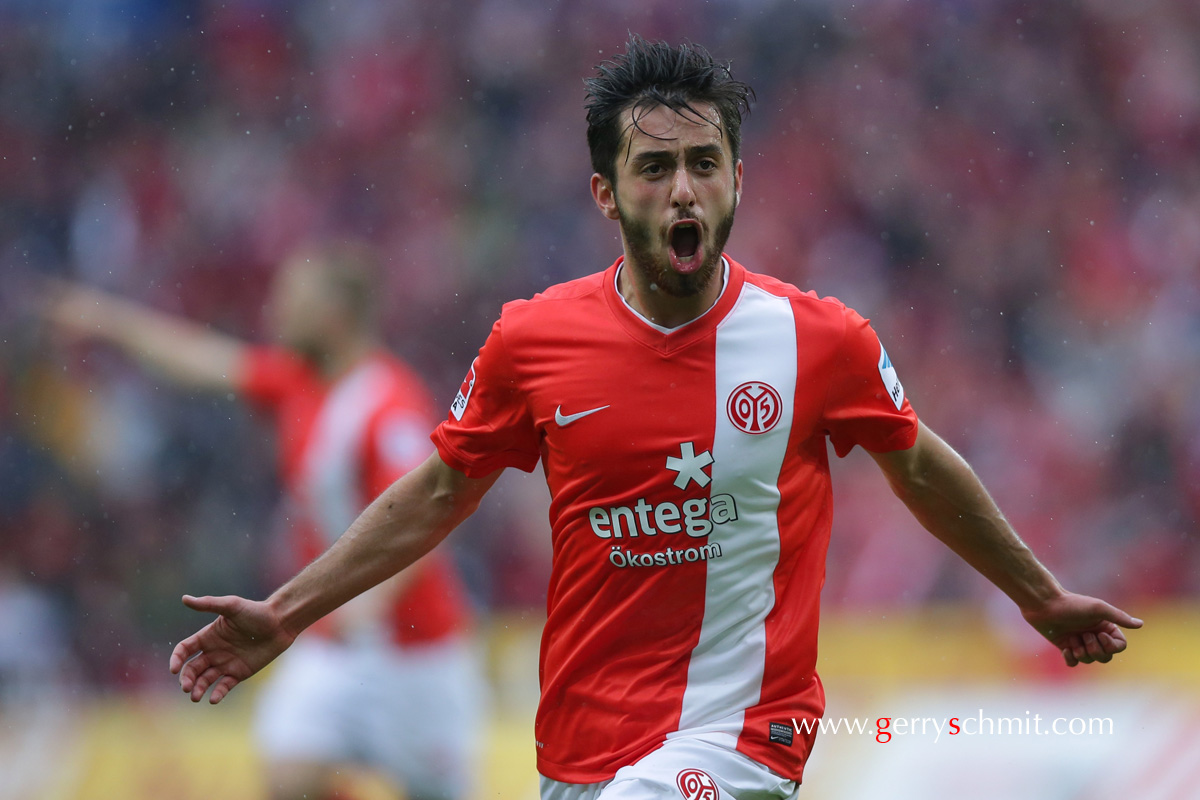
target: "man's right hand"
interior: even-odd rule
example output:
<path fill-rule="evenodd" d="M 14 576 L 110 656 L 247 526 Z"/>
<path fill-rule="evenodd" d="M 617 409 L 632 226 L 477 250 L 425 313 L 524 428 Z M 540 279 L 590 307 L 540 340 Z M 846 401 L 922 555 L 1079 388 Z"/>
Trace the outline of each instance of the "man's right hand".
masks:
<path fill-rule="evenodd" d="M 183 387 L 212 391 L 230 392 L 239 391 L 238 375 L 246 356 L 247 343 L 187 319 L 162 312 L 103 291 L 68 282 L 48 283 L 42 306 L 42 317 L 60 333 L 72 338 L 101 341 L 117 347 L 149 369 Z"/>
<path fill-rule="evenodd" d="M 215 704 L 225 697 L 237 684 L 255 674 L 290 646 L 296 637 L 285 630 L 267 602 L 250 601 L 236 596 L 210 597 L 193 597 L 185 595 L 182 602 L 194 610 L 220 614 L 217 619 L 177 645 L 170 656 L 170 672 L 179 675 L 181 688 L 195 702 L 199 702 L 211 686 L 209 702 Z"/>
<path fill-rule="evenodd" d="M 107 293 L 78 284 L 57 280 L 47 281 L 42 304 L 42 316 L 61 332 L 75 337 L 88 338 L 105 338 L 111 320 L 119 315 L 119 306 L 123 301 Z"/>

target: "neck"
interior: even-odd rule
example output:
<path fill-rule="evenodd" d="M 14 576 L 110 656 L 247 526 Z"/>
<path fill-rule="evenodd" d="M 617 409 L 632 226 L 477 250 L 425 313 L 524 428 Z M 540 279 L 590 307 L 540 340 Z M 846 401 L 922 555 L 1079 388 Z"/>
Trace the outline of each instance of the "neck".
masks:
<path fill-rule="evenodd" d="M 324 380 L 331 383 L 341 377 L 355 367 L 378 346 L 372 337 L 355 337 L 342 343 L 331 346 L 312 356 L 312 361 L 318 372 Z"/>
<path fill-rule="evenodd" d="M 722 293 L 725 266 L 723 260 L 706 285 L 696 294 L 684 297 L 673 296 L 655 286 L 644 270 L 633 265 L 627 256 L 618 275 L 618 290 L 630 307 L 652 323 L 668 328 L 675 328 L 699 318 L 716 303 Z"/>

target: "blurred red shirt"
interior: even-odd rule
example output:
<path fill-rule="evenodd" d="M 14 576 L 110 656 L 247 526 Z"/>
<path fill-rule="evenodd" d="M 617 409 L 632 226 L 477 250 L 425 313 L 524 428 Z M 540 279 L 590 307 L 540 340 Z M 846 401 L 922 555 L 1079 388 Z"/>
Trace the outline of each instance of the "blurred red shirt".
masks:
<path fill-rule="evenodd" d="M 432 452 L 428 438 L 434 418 L 432 397 L 419 377 L 399 360 L 383 352 L 374 353 L 330 385 L 304 360 L 285 348 L 257 347 L 250 349 L 238 379 L 240 390 L 253 404 L 271 413 L 276 425 L 282 480 L 299 518 L 289 520 L 291 545 L 300 567 L 323 553 L 346 529 L 362 509 L 395 480 L 418 465 Z M 417 573 L 396 598 L 389 623 L 392 640 L 408 644 L 435 640 L 464 630 L 470 621 L 466 593 L 447 553 L 434 550 L 417 564 Z M 330 625 L 319 623 L 309 630 L 321 635 L 330 635 Z"/>

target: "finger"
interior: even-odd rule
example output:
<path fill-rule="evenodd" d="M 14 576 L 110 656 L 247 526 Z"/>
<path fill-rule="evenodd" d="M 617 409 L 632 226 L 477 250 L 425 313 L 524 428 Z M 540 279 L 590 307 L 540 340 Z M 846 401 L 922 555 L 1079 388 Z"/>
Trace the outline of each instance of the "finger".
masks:
<path fill-rule="evenodd" d="M 1106 652 L 1102 647 L 1097 637 L 1094 633 L 1088 632 L 1083 634 L 1082 638 L 1086 651 L 1091 659 L 1104 663 L 1111 660 L 1111 655 Z"/>
<path fill-rule="evenodd" d="M 179 642 L 173 650 L 169 660 L 170 671 L 174 674 L 178 674 L 188 662 L 202 652 L 202 646 L 199 641 L 204 632 L 210 626 L 207 626 L 196 633 Z"/>
<path fill-rule="evenodd" d="M 1065 662 L 1068 667 L 1075 667 L 1079 662 L 1074 656 L 1070 648 L 1065 646 L 1062 650 L 1063 657 Z"/>
<path fill-rule="evenodd" d="M 229 675 L 225 675 L 215 683 L 209 698 L 209 702 L 214 705 L 220 702 L 239 682 L 237 678 Z"/>
<path fill-rule="evenodd" d="M 200 653 L 183 667 L 180 678 L 180 683 L 181 687 L 184 692 L 190 693 L 199 677 L 211 666 L 211 661 L 208 654 Z"/>
<path fill-rule="evenodd" d="M 196 597 L 184 594 L 182 601 L 184 605 L 194 610 L 219 614 L 227 616 L 237 611 L 240 606 L 241 598 L 234 596 L 226 596 L 216 597 L 208 596 Z"/>
<path fill-rule="evenodd" d="M 1143 625 L 1143 621 L 1130 615 L 1122 610 L 1103 602 L 1103 608 L 1101 613 L 1104 618 L 1123 627 L 1133 629 L 1141 628 Z"/>
<path fill-rule="evenodd" d="M 1085 664 L 1090 663 L 1091 659 L 1088 655 L 1086 647 L 1079 636 L 1073 636 L 1070 645 L 1073 654 L 1077 662 Z"/>
<path fill-rule="evenodd" d="M 1127 642 L 1122 634 L 1111 634 L 1107 632 L 1099 632 L 1097 637 L 1101 645 L 1107 653 L 1114 655 L 1124 651 L 1127 646 Z"/>
<path fill-rule="evenodd" d="M 196 681 L 190 694 L 190 698 L 194 703 L 200 701 L 209 687 L 223 677 L 223 671 L 216 667 L 211 667 L 203 672 Z"/>
<path fill-rule="evenodd" d="M 171 674 L 179 674 L 184 665 L 191 658 L 198 652 L 198 648 L 196 644 L 196 637 L 194 636 L 186 639 L 177 644 L 170 655 L 169 662 L 169 667 Z"/>

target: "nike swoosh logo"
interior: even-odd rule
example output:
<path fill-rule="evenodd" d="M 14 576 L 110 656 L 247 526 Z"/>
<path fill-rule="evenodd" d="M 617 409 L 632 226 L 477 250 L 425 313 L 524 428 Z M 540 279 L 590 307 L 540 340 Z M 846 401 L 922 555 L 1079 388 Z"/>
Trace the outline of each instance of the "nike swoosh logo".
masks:
<path fill-rule="evenodd" d="M 567 415 L 562 414 L 561 405 L 556 408 L 555 417 L 555 421 L 559 427 L 565 427 L 581 419 L 610 407 L 608 404 L 600 407 L 573 414 Z"/>

